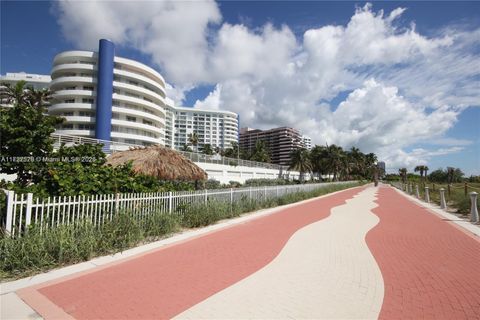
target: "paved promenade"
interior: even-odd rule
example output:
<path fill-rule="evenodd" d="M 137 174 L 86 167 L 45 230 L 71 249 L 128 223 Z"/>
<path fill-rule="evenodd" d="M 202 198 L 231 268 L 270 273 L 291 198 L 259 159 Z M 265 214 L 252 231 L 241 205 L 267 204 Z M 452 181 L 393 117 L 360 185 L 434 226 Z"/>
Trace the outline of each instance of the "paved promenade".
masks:
<path fill-rule="evenodd" d="M 250 219 L 237 224 L 92 270 L 19 290 L 15 293 L 45 319 L 277 319 L 480 319 L 480 243 L 479 239 L 405 197 L 390 187 L 369 187 L 354 188 L 283 209 L 274 213 Z M 16 313 L 9 310 L 9 316 Z"/>

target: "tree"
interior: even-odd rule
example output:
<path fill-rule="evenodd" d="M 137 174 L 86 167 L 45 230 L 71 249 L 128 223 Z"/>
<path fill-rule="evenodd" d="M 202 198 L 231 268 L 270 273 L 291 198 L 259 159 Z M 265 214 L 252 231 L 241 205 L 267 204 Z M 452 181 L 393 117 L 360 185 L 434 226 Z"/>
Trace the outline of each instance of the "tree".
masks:
<path fill-rule="evenodd" d="M 441 168 L 438 169 L 433 171 L 432 171 L 429 176 L 430 181 L 440 183 L 448 181 L 449 179 L 446 171 L 445 171 Z"/>
<path fill-rule="evenodd" d="M 447 167 L 447 180 L 448 184 L 451 184 L 452 183 L 454 178 L 455 168 L 451 167 Z"/>
<path fill-rule="evenodd" d="M 311 172 L 312 170 L 312 164 L 310 160 L 310 158 L 309 151 L 303 148 L 301 148 L 294 150 L 291 154 L 291 160 L 289 170 L 295 170 L 300 172 L 300 181 L 303 182 L 304 180 L 304 174 L 307 172 Z"/>
<path fill-rule="evenodd" d="M 414 168 L 415 173 L 416 172 L 420 172 L 420 175 L 422 182 L 423 180 L 425 170 L 425 166 L 423 165 L 419 165 Z"/>
<path fill-rule="evenodd" d="M 348 159 L 348 163 L 351 164 L 351 170 L 353 174 L 357 175 L 361 175 L 365 172 L 366 162 L 366 157 L 358 148 L 354 147 L 353 146 L 347 154 Z"/>
<path fill-rule="evenodd" d="M 181 148 L 180 150 L 186 152 L 192 152 L 192 149 L 186 144 L 184 144 Z"/>
<path fill-rule="evenodd" d="M 253 161 L 262 162 L 270 162 L 270 158 L 267 146 L 264 140 L 257 140 L 255 146 L 255 148 L 249 160 Z"/>
<path fill-rule="evenodd" d="M 195 147 L 194 148 L 195 152 L 198 152 L 197 147 L 199 139 L 197 133 L 195 132 L 188 134 L 188 140 L 191 145 Z"/>
<path fill-rule="evenodd" d="M 312 171 L 317 174 L 317 176 L 321 179 L 322 179 L 322 175 L 324 175 L 328 173 L 327 164 L 327 151 L 326 147 L 315 145 L 310 152 L 310 160 L 312 164 Z"/>
<path fill-rule="evenodd" d="M 211 144 L 205 144 L 202 148 L 202 152 L 207 155 L 212 155 L 214 152 L 212 147 Z"/>
<path fill-rule="evenodd" d="M 50 135 L 55 131 L 55 126 L 63 122 L 63 118 L 49 115 L 45 115 L 46 111 L 45 105 L 52 95 L 49 90 L 36 90 L 29 88 L 25 88 L 25 81 L 19 81 L 14 88 L 6 84 L 4 90 L 1 94 L 1 100 L 13 105 L 10 107 L 2 107 L 0 111 L 0 136 L 1 165 L 0 172 L 7 174 L 17 174 L 16 182 L 21 186 L 27 186 L 31 181 L 36 172 L 39 172 L 42 167 L 45 167 L 45 160 L 53 150 L 53 140 Z"/>
<path fill-rule="evenodd" d="M 406 183 L 407 181 L 407 169 L 405 168 L 401 168 L 397 171 L 399 171 L 399 174 L 403 183 Z"/>
<path fill-rule="evenodd" d="M 238 158 L 239 156 L 239 147 L 237 142 L 231 142 L 231 147 L 226 149 L 224 152 L 224 156 L 227 157 L 234 158 Z"/>
<path fill-rule="evenodd" d="M 333 144 L 327 147 L 327 155 L 326 164 L 328 169 L 331 174 L 332 172 L 334 177 L 333 178 L 336 182 L 341 171 L 344 166 L 344 159 L 345 155 L 343 149 L 339 146 L 335 146 L 337 145 Z"/>

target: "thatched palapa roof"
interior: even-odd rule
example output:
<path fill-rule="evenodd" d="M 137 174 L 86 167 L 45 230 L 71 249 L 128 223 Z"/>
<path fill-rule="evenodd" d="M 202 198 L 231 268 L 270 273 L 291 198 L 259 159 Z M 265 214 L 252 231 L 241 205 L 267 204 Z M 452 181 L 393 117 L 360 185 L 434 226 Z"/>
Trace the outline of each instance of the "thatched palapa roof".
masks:
<path fill-rule="evenodd" d="M 134 148 L 126 151 L 116 152 L 107 158 L 107 163 L 115 166 L 123 164 L 129 161 L 133 161 L 133 170 L 137 173 L 153 176 L 161 180 L 180 180 L 184 181 L 207 180 L 207 173 L 190 160 L 174 150 L 157 145 L 153 146 Z"/>

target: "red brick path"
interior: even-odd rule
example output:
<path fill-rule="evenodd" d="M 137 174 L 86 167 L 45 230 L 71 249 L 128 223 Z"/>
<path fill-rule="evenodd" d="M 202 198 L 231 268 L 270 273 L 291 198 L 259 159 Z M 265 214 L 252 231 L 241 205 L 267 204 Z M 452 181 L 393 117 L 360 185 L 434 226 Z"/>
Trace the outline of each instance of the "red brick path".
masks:
<path fill-rule="evenodd" d="M 480 319 L 480 242 L 465 234 L 444 220 L 408 200 L 391 188 L 380 188 L 378 202 L 379 206 L 372 211 L 380 217 L 380 223 L 366 235 L 367 243 L 379 265 L 384 279 L 385 295 L 380 317 L 382 319 Z"/>
<path fill-rule="evenodd" d="M 77 319 L 161 319 L 170 318 L 223 289 L 255 272 L 272 261 L 295 231 L 304 226 L 328 216 L 331 208 L 342 204 L 362 189 L 356 188 L 285 210 L 284 211 L 216 232 L 176 245 L 91 273 L 69 280 L 41 288 L 39 292 Z"/>

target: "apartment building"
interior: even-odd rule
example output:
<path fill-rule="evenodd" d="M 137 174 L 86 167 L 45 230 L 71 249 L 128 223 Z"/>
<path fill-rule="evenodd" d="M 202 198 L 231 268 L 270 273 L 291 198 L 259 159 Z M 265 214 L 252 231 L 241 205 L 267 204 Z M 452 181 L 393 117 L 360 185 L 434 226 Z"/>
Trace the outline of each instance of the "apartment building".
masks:
<path fill-rule="evenodd" d="M 211 110 L 183 107 L 174 107 L 170 100 L 167 100 L 167 116 L 166 137 L 165 144 L 176 149 L 180 149 L 185 145 L 189 145 L 189 134 L 197 133 L 198 140 L 197 149 L 200 150 L 204 145 L 209 144 L 214 148 L 226 149 L 231 147 L 232 142 L 238 142 L 238 114 L 227 111 Z"/>
<path fill-rule="evenodd" d="M 247 128 L 243 128 L 240 130 L 239 143 L 240 148 L 244 151 L 253 152 L 255 149 L 256 142 L 260 140 L 264 141 L 267 145 L 272 163 L 283 165 L 289 165 L 291 160 L 291 152 L 296 149 L 304 147 L 302 137 L 296 129 L 288 127 L 280 127 L 267 130 L 263 130 Z"/>
<path fill-rule="evenodd" d="M 303 146 L 305 149 L 310 150 L 312 149 L 312 142 L 311 138 L 305 135 L 301 135 L 303 136 L 301 137 Z"/>
<path fill-rule="evenodd" d="M 60 134 L 86 137 L 140 145 L 158 144 L 178 149 L 188 143 L 188 134 L 195 132 L 199 136 L 198 148 L 210 143 L 213 147 L 227 148 L 234 142 L 238 141 L 238 114 L 231 112 L 218 110 L 214 111 L 175 106 L 172 100 L 167 98 L 165 88 L 165 80 L 157 71 L 140 62 L 116 56 L 114 44 L 110 40 L 100 39 L 98 52 L 88 51 L 68 51 L 57 54 L 54 58 L 51 76 L 20 73 L 9 73 L 1 77 L 0 82 L 14 84 L 22 79 L 36 89 L 49 88 L 54 94 L 47 113 L 64 117 L 66 121 L 57 128 L 56 133 Z"/>

